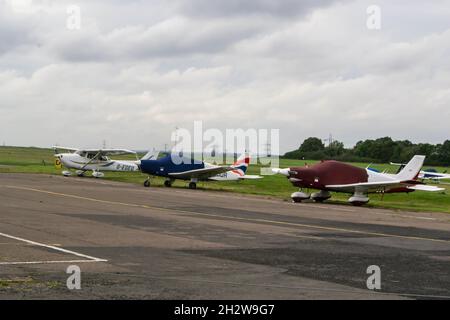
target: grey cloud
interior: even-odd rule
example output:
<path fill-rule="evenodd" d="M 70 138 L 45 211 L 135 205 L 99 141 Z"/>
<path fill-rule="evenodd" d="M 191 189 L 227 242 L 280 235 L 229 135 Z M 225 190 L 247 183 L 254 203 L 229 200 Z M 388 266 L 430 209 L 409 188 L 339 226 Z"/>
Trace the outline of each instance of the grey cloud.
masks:
<path fill-rule="evenodd" d="M 147 59 L 157 57 L 162 58 L 200 54 L 212 54 L 224 51 L 243 40 L 248 39 L 280 27 L 287 22 L 278 20 L 284 17 L 295 17 L 308 13 L 312 10 L 338 2 L 334 0 L 306 1 L 291 0 L 281 1 L 270 0 L 240 1 L 199 0 L 189 1 L 177 1 L 169 5 L 165 5 L 159 1 L 142 2 L 134 1 L 129 6 L 136 9 L 142 6 L 152 18 L 154 13 L 153 6 L 162 10 L 172 10 L 172 15 L 155 22 L 153 18 L 146 23 L 139 19 L 132 25 L 121 27 L 107 31 L 99 29 L 90 29 L 81 36 L 74 39 L 70 35 L 60 43 L 56 43 L 55 47 L 62 58 L 71 61 L 127 60 L 128 59 Z M 116 13 L 124 8 L 124 3 L 114 3 Z M 133 22 L 127 15 L 119 20 Z M 133 10 L 132 14 L 139 16 L 141 14 Z M 82 5 L 89 9 L 89 2 Z M 98 21 L 98 25 L 103 25 L 103 21 Z"/>
<path fill-rule="evenodd" d="M 0 55 L 15 49 L 20 46 L 24 45 L 28 45 L 34 42 L 35 40 L 32 34 L 33 27 L 24 19 L 13 15 L 9 12 L 4 9 L 6 8 L 1 8 L 1 2 L 0 4 Z"/>
<path fill-rule="evenodd" d="M 339 1 L 333 0 L 281 0 L 257 0 L 253 1 L 231 0 L 226 1 L 220 0 L 192 0 L 188 1 L 182 1 L 180 4 L 181 11 L 188 15 L 204 17 L 215 17 L 249 15 L 262 14 L 283 17 L 293 17 L 306 14 L 314 9 L 329 5 Z"/>
<path fill-rule="evenodd" d="M 258 18 L 251 21 L 244 19 L 220 19 L 205 23 L 182 17 L 175 17 L 149 27 L 138 26 L 122 28 L 102 35 L 98 29 L 86 29 L 78 32 L 68 33 L 52 43 L 53 48 L 63 60 L 74 61 L 139 60 L 158 57 L 163 58 L 181 56 L 185 57 L 196 54 L 211 54 L 224 51 L 229 47 L 242 40 L 256 35 L 267 29 L 273 24 Z"/>

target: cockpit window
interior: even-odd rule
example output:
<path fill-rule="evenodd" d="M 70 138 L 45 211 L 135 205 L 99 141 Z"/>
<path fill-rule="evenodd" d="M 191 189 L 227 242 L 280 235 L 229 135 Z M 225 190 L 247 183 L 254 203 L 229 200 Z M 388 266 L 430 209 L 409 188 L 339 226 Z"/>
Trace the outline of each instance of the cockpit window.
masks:
<path fill-rule="evenodd" d="M 107 156 L 103 155 L 98 156 L 97 153 L 80 152 L 76 152 L 82 157 L 86 157 L 86 158 L 91 160 L 93 159 L 103 161 L 109 161 L 109 158 Z"/>

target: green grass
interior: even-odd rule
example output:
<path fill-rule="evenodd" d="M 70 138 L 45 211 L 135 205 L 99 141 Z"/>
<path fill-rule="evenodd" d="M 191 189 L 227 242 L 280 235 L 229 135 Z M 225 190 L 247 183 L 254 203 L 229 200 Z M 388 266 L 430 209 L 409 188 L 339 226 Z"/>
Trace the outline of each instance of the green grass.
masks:
<path fill-rule="evenodd" d="M 38 287 L 52 289 L 58 288 L 62 285 L 57 281 L 48 281 L 40 282 L 30 277 L 24 277 L 26 278 L 0 279 L 0 289 L 12 289 L 25 290 L 29 289 L 33 287 Z"/>
<path fill-rule="evenodd" d="M 54 169 L 53 160 L 53 150 L 49 149 L 13 147 L 0 147 L 0 172 L 21 173 L 61 174 L 61 170 Z M 429 211 L 450 213 L 450 197 L 449 193 L 450 185 L 444 184 L 439 185 L 447 189 L 446 193 L 415 192 L 408 194 L 386 194 L 382 200 L 381 195 L 375 194 L 370 195 L 370 202 L 367 206 L 417 211 Z M 260 180 L 249 180 L 234 182 L 199 182 L 198 187 L 203 189 L 227 192 L 236 192 L 246 194 L 253 194 L 279 198 L 290 202 L 290 194 L 297 190 L 281 175 L 272 175 Z M 126 173 L 106 172 L 104 179 L 129 183 L 142 184 L 146 176 L 139 173 Z M 318 161 L 312 161 L 280 159 L 280 167 L 302 166 L 306 163 L 312 164 Z M 348 206 L 347 200 L 349 196 L 346 194 L 334 193 L 331 202 Z M 372 167 L 381 171 L 387 170 L 391 173 L 395 173 L 399 168 L 388 164 L 371 164 Z M 164 178 L 152 178 L 152 187 L 163 187 Z M 251 165 L 248 174 L 259 174 L 260 165 Z M 186 187 L 186 181 L 176 181 L 172 187 Z M 368 167 L 367 163 L 351 163 L 361 167 Z M 435 167 L 441 173 L 446 168 Z M 132 157 L 121 157 L 131 159 Z"/>

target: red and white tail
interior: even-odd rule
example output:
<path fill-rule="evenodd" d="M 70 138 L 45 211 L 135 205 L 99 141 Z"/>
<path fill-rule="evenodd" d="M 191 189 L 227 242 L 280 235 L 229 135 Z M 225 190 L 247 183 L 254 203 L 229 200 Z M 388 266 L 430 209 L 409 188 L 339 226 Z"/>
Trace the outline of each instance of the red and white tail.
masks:
<path fill-rule="evenodd" d="M 245 174 L 248 168 L 250 161 L 250 156 L 246 153 L 242 154 L 232 166 L 234 169 L 231 171 L 241 176 L 245 176 Z"/>

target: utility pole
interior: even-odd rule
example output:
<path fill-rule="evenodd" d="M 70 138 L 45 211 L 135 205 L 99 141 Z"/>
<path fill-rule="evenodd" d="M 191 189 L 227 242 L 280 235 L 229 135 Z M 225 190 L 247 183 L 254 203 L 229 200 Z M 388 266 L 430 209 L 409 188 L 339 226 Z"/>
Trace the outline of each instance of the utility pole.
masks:
<path fill-rule="evenodd" d="M 327 141 L 328 143 L 328 147 L 332 147 L 331 146 L 333 142 L 333 137 L 331 133 L 330 133 L 328 138 L 327 139 L 323 139 L 323 141 Z"/>
<path fill-rule="evenodd" d="M 179 129 L 177 125 L 175 128 L 175 139 L 174 144 L 175 146 L 178 141 L 178 131 Z"/>
<path fill-rule="evenodd" d="M 267 157 L 269 157 L 270 159 L 271 155 L 271 145 L 268 141 L 264 146 L 265 146 L 265 149 Z"/>

